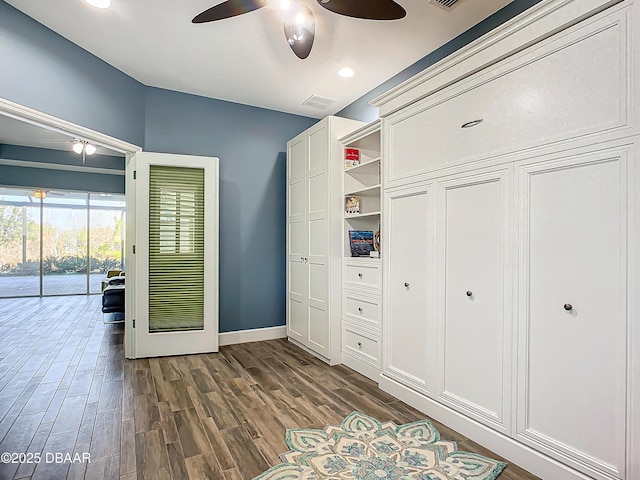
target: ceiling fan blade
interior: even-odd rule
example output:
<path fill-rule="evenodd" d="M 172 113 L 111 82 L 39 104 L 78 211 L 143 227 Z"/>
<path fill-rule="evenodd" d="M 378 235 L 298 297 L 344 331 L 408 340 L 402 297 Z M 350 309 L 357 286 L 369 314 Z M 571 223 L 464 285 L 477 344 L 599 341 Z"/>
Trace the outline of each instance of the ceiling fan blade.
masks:
<path fill-rule="evenodd" d="M 267 0 L 227 0 L 204 11 L 193 18 L 192 23 L 204 23 L 229 18 L 256 10 L 267 5 Z"/>
<path fill-rule="evenodd" d="M 405 17 L 406 13 L 405 9 L 393 0 L 317 0 L 320 5 L 326 9 L 338 14 L 351 17 L 373 20 L 397 20 Z"/>
<path fill-rule="evenodd" d="M 306 59 L 309 55 L 313 45 L 315 34 L 315 21 L 312 12 L 306 5 L 302 5 L 294 16 L 293 14 L 291 23 L 286 20 L 283 25 L 285 36 L 290 47 L 296 56 L 301 59 Z"/>

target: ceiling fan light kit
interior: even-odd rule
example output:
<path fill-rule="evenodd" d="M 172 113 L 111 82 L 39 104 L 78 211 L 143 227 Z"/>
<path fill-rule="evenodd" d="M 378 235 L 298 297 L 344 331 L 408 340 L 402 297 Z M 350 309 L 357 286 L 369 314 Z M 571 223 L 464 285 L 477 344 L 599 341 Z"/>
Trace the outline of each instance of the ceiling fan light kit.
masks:
<path fill-rule="evenodd" d="M 97 149 L 96 146 L 92 145 L 88 141 L 84 140 L 75 139 L 73 144 L 72 149 L 75 153 L 82 155 L 82 159 L 83 165 L 86 161 L 85 156 L 88 155 L 94 155 Z"/>
<path fill-rule="evenodd" d="M 298 58 L 303 59 L 307 58 L 311 51 L 315 35 L 315 20 L 310 8 L 305 4 L 295 0 L 227 0 L 202 12 L 192 19 L 192 23 L 206 23 L 229 18 L 254 11 L 268 5 L 272 5 L 284 13 L 283 26 L 287 43 Z M 339 15 L 368 20 L 399 20 L 406 16 L 406 10 L 393 0 L 316 0 L 320 6 Z"/>

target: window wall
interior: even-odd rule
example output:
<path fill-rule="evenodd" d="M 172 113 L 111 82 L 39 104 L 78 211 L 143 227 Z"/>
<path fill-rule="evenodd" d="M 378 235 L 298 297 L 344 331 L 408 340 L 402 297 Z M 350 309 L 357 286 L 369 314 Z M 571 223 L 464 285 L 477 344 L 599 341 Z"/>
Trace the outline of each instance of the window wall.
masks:
<path fill-rule="evenodd" d="M 0 297 L 64 295 L 75 294 L 100 293 L 102 280 L 110 268 L 124 269 L 124 245 L 125 199 L 123 195 L 101 194 L 97 193 L 7 188 L 0 188 Z"/>

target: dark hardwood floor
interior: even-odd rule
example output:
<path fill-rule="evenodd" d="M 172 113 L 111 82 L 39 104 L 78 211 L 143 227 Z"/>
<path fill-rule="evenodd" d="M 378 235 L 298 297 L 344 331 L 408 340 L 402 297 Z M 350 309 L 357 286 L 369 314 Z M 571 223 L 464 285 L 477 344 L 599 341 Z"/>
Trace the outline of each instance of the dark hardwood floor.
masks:
<path fill-rule="evenodd" d="M 28 454 L 17 463 L 0 463 L 0 479 L 188 479 L 249 479 L 280 462 L 278 455 L 287 450 L 284 440 L 286 428 L 320 428 L 337 423 L 355 409 L 380 419 L 401 424 L 424 418 L 423 414 L 378 389 L 375 383 L 343 366 L 330 367 L 283 339 L 223 347 L 218 354 L 127 360 L 123 356 L 123 331 L 121 325 L 103 325 L 99 296 L 16 299 L 0 299 L 0 453 Z M 500 458 L 444 425 L 434 422 L 444 439 L 457 441 L 460 449 Z M 536 480 L 534 476 L 511 463 L 499 478 L 506 480 Z M 91 462 L 82 461 L 88 453 Z"/>

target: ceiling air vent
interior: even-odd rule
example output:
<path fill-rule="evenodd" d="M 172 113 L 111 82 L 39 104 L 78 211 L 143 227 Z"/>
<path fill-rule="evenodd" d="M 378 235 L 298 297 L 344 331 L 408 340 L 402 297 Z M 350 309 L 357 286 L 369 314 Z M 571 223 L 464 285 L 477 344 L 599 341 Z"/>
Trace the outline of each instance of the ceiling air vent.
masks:
<path fill-rule="evenodd" d="M 465 0 L 430 0 L 430 4 L 434 5 L 446 11 L 450 11 L 464 1 Z"/>
<path fill-rule="evenodd" d="M 319 109 L 326 109 L 335 102 L 335 100 L 328 98 L 312 95 L 301 104 L 304 105 Z"/>

